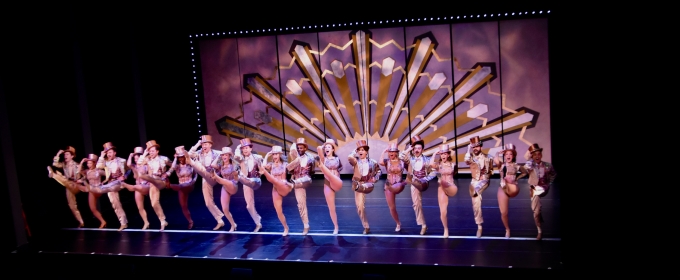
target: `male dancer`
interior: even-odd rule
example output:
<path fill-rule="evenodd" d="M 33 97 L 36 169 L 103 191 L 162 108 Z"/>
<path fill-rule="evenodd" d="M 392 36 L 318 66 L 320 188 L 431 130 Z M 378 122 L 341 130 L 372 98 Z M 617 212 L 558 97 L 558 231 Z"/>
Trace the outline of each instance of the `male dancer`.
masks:
<path fill-rule="evenodd" d="M 365 198 L 367 194 L 373 191 L 374 185 L 379 179 L 379 178 L 382 173 L 381 169 L 376 160 L 372 159 L 368 157 L 369 147 L 366 140 L 358 140 L 356 143 L 357 148 L 348 155 L 348 163 L 353 166 L 354 170 L 352 178 L 352 187 L 355 192 L 355 203 L 357 207 L 357 212 L 364 228 L 363 234 L 370 234 L 370 229 L 369 224 L 365 212 Z"/>
<path fill-rule="evenodd" d="M 530 192 L 531 200 L 531 206 L 534 216 L 535 223 L 538 231 L 537 240 L 542 240 L 542 235 L 541 224 L 543 223 L 543 219 L 541 211 L 541 197 L 547 195 L 551 185 L 554 181 L 556 176 L 556 172 L 552 164 L 548 162 L 542 161 L 542 152 L 543 148 L 540 148 L 538 144 L 534 143 L 529 147 L 528 151 L 531 158 L 526 161 L 525 168 L 529 173 L 529 177 L 528 182 L 531 188 Z"/>
<path fill-rule="evenodd" d="M 169 183 L 166 172 L 171 163 L 169 159 L 165 156 L 159 155 L 160 145 L 154 140 L 149 140 L 146 144 L 146 148 L 143 154 L 138 159 L 137 164 L 139 167 L 146 165 L 147 173 L 138 175 L 137 178 L 147 181 L 152 178 L 155 179 L 161 179 L 166 181 L 168 186 Z M 160 204 L 160 189 L 156 186 L 152 184 L 149 190 L 149 197 L 153 208 L 160 222 L 160 231 L 163 231 L 168 225 L 164 212 Z"/>
<path fill-rule="evenodd" d="M 214 187 L 217 183 L 212 178 L 213 168 L 211 165 L 214 160 L 220 157 L 221 152 L 217 150 L 212 149 L 213 142 L 211 135 L 202 135 L 197 144 L 192 147 L 188 153 L 192 160 L 187 162 L 196 166 L 196 162 L 192 163 L 192 161 L 198 161 L 204 168 L 198 168 L 194 167 L 195 169 L 202 178 L 202 190 L 206 206 L 217 222 L 217 224 L 213 230 L 217 230 L 224 227 L 225 223 L 222 219 L 224 216 L 223 212 L 217 207 L 214 198 Z M 197 150 L 200 145 L 201 149 L 197 151 Z"/>
<path fill-rule="evenodd" d="M 476 237 L 481 237 L 482 233 L 482 225 L 483 221 L 481 201 L 482 201 L 482 193 L 489 187 L 489 179 L 493 172 L 493 157 L 482 152 L 482 143 L 478 135 L 474 137 L 470 138 L 470 143 L 464 158 L 465 162 L 470 166 L 471 175 L 472 179 L 469 188 L 470 195 L 472 198 L 472 204 L 475 221 L 478 226 Z"/>
<path fill-rule="evenodd" d="M 311 172 L 313 172 L 315 163 L 315 157 L 311 154 L 307 152 L 308 146 L 304 138 L 298 138 L 295 144 L 291 146 L 291 154 L 294 160 L 287 167 L 288 171 L 292 173 L 291 181 L 293 184 L 299 212 L 304 226 L 302 235 L 307 235 L 309 231 L 309 221 L 306 200 L 306 189 L 311 183 Z"/>
<path fill-rule="evenodd" d="M 64 173 L 54 172 L 50 166 L 47 167 L 48 171 L 48 177 L 55 179 L 59 183 L 66 188 L 66 196 L 68 205 L 74 216 L 79 223 L 78 227 L 80 228 L 84 226 L 84 222 L 80 213 L 77 207 L 76 194 L 84 190 L 80 189 L 76 183 L 77 175 L 80 171 L 80 165 L 73 160 L 75 156 L 75 148 L 69 146 L 64 150 L 59 150 L 55 157 L 54 156 L 52 165 L 57 168 L 62 168 Z M 60 155 L 64 154 L 64 162 L 60 162 Z"/>
<path fill-rule="evenodd" d="M 238 181 L 243 184 L 244 197 L 247 209 L 256 225 L 256 227 L 253 232 L 257 232 L 262 228 L 261 217 L 257 212 L 255 206 L 254 191 L 258 189 L 262 184 L 259 171 L 259 167 L 263 162 L 262 156 L 252 153 L 252 144 L 249 138 L 240 139 L 240 143 L 236 148 L 236 154 L 233 159 L 240 164 L 240 171 Z"/>
<path fill-rule="evenodd" d="M 416 217 L 416 221 L 418 225 L 421 225 L 420 235 L 424 235 L 427 231 L 427 227 L 424 216 L 422 204 L 422 192 L 428 189 L 429 181 L 436 177 L 436 172 L 431 169 L 431 157 L 423 155 L 422 152 L 424 148 L 424 141 L 421 137 L 416 135 L 411 138 L 411 145 L 407 147 L 404 151 L 400 153 L 399 157 L 408 167 L 407 183 L 410 183 L 411 187 L 411 195 L 413 203 L 413 207 Z"/>
<path fill-rule="evenodd" d="M 119 220 L 120 224 L 119 232 L 120 231 L 128 227 L 128 220 L 121 204 L 118 190 L 122 188 L 121 182 L 125 179 L 125 172 L 126 160 L 116 156 L 116 147 L 110 142 L 108 142 L 103 145 L 104 150 L 101 153 L 96 165 L 96 168 L 106 170 L 107 174 L 109 174 L 108 179 L 101 187 L 102 189 L 113 188 L 117 188 L 117 191 L 111 191 L 107 193 L 112 206 Z"/>

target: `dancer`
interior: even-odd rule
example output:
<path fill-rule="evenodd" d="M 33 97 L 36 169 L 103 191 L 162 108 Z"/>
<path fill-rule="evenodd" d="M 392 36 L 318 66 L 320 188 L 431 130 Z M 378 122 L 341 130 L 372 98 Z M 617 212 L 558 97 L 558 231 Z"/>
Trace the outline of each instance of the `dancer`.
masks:
<path fill-rule="evenodd" d="M 188 200 L 190 192 L 193 191 L 198 174 L 193 167 L 187 164 L 187 154 L 183 145 L 175 148 L 174 160 L 173 161 L 170 168 L 165 173 L 165 179 L 158 179 L 152 178 L 149 182 L 155 186 L 161 186 L 165 185 L 165 187 L 178 192 L 178 199 L 184 215 L 188 222 L 188 229 L 192 229 L 194 224 L 194 223 L 188 208 Z M 169 183 L 168 177 L 173 173 L 171 172 L 175 172 L 178 178 L 179 184 L 175 184 Z"/>
<path fill-rule="evenodd" d="M 406 183 L 411 184 L 411 195 L 413 203 L 413 207 L 416 217 L 417 224 L 421 226 L 420 235 L 424 235 L 428 229 L 425 220 L 422 203 L 422 192 L 426 191 L 429 185 L 429 181 L 435 178 L 436 174 L 431 170 L 430 165 L 431 157 L 422 154 L 425 145 L 424 141 L 421 137 L 416 135 L 411 138 L 411 144 L 400 154 L 399 158 L 404 162 L 408 169 Z"/>
<path fill-rule="evenodd" d="M 516 163 L 516 159 L 517 153 L 513 144 L 505 144 L 503 150 L 497 153 L 496 157 L 494 157 L 494 165 L 500 169 L 500 186 L 497 192 L 497 197 L 501 214 L 501 218 L 506 230 L 505 237 L 510 239 L 510 231 L 508 213 L 509 198 L 517 196 L 519 192 L 519 189 L 517 185 L 518 180 L 528 174 L 526 168 Z M 516 175 L 519 171 L 520 175 Z"/>
<path fill-rule="evenodd" d="M 136 205 L 139 213 L 144 223 L 142 230 L 148 229 L 149 223 L 146 210 L 144 204 L 144 197 L 149 194 L 150 183 L 147 181 L 135 176 L 135 185 L 130 185 L 124 182 L 121 182 L 121 185 L 130 191 L 134 192 Z M 148 173 L 148 165 L 138 165 L 137 163 L 144 152 L 144 147 L 135 147 L 133 153 L 130 154 L 127 161 L 127 166 L 133 174 L 144 174 Z"/>
<path fill-rule="evenodd" d="M 298 208 L 303 225 L 303 235 L 307 235 L 310 230 L 306 199 L 306 189 L 311 183 L 311 174 L 314 170 L 315 163 L 315 159 L 313 155 L 307 152 L 308 146 L 304 138 L 298 138 L 295 144 L 291 146 L 291 154 L 293 161 L 287 167 L 288 171 L 292 173 L 291 180 L 294 186 L 294 190 Z"/>
<path fill-rule="evenodd" d="M 400 160 L 398 157 L 399 150 L 396 143 L 389 143 L 389 146 L 383 152 L 378 163 L 386 168 L 387 178 L 384 185 L 384 191 L 387 203 L 390 210 L 390 213 L 396 224 L 395 232 L 401 232 L 401 225 L 396 208 L 396 195 L 400 193 L 404 190 L 406 183 L 402 175 L 407 168 L 408 162 Z M 388 154 L 388 158 L 385 158 L 385 154 Z"/>
<path fill-rule="evenodd" d="M 352 180 L 352 187 L 355 192 L 355 201 L 357 208 L 357 212 L 364 228 L 363 234 L 370 234 L 370 229 L 369 224 L 365 212 L 365 198 L 367 194 L 373 191 L 375 182 L 377 182 L 382 173 L 378 164 L 375 160 L 368 158 L 369 147 L 366 140 L 360 140 L 356 142 L 357 148 L 348 155 L 348 160 L 354 169 Z"/>
<path fill-rule="evenodd" d="M 215 159 L 219 158 L 220 151 L 212 149 L 213 141 L 211 135 L 202 135 L 198 142 L 192 147 L 188 153 L 191 158 L 191 160 L 200 163 L 192 165 L 194 168 L 202 178 L 202 191 L 206 207 L 217 222 L 217 224 L 213 230 L 217 230 L 225 226 L 223 219 L 224 214 L 217 206 L 214 199 L 214 188 L 217 183 L 212 179 L 213 169 L 211 165 Z M 197 150 L 200 145 L 201 149 Z M 200 164 L 201 167 L 197 166 Z"/>
<path fill-rule="evenodd" d="M 82 178 L 77 181 L 88 189 L 96 189 L 101 187 L 102 183 L 102 177 L 106 177 L 106 172 L 102 169 L 96 168 L 96 163 L 98 159 L 97 155 L 91 153 L 87 158 L 83 158 L 80 163 Z M 104 192 L 90 191 L 88 197 L 89 206 L 92 213 L 100 222 L 99 229 L 106 228 L 107 223 L 98 209 L 98 200 Z M 120 230 L 124 229 L 121 225 Z M 85 162 L 86 166 L 82 167 Z"/>
<path fill-rule="evenodd" d="M 240 143 L 236 149 L 236 153 L 234 156 L 234 160 L 239 163 L 240 172 L 237 180 L 243 184 L 244 198 L 246 202 L 246 207 L 256 225 L 256 226 L 253 232 L 257 232 L 262 228 L 261 217 L 257 212 L 255 206 L 254 191 L 261 187 L 261 180 L 259 172 L 260 168 L 259 167 L 262 163 L 263 157 L 252 152 L 252 144 L 249 138 L 240 139 Z"/>
<path fill-rule="evenodd" d="M 339 173 L 343 167 L 340 158 L 336 156 L 337 145 L 333 139 L 327 139 L 323 145 L 317 147 L 317 152 L 318 156 L 314 158 L 318 161 L 318 166 L 324 174 L 324 193 L 329 210 L 330 217 L 334 225 L 334 229 L 333 234 L 338 234 L 339 228 L 337 218 L 335 203 L 336 192 L 338 192 L 342 187 L 342 181 Z"/>
<path fill-rule="evenodd" d="M 122 187 L 121 183 L 124 179 L 125 169 L 126 164 L 125 159 L 116 156 L 117 150 L 115 146 L 110 142 L 108 142 L 103 145 L 103 149 L 96 165 L 96 168 L 105 170 L 108 175 L 106 180 L 101 187 L 102 190 L 111 188 L 106 192 L 109 199 L 116 215 L 117 215 L 120 225 L 119 231 L 128 227 L 127 223 L 128 223 L 126 215 L 120 201 L 119 191 Z"/>
<path fill-rule="evenodd" d="M 139 173 L 135 170 L 135 177 L 150 182 L 155 179 L 161 179 L 163 183 L 152 185 L 153 187 L 149 188 L 149 195 L 151 202 L 151 204 L 159 219 L 160 223 L 160 231 L 162 231 L 168 226 L 168 222 L 166 221 L 166 217 L 160 204 L 160 190 L 168 186 L 169 184 L 167 177 L 166 170 L 170 163 L 169 159 L 167 157 L 159 155 L 160 146 L 155 140 L 151 140 L 146 143 L 146 148 L 143 154 L 139 158 L 137 164 L 139 166 L 147 165 L 145 173 Z"/>
<path fill-rule="evenodd" d="M 489 187 L 489 179 L 493 171 L 493 158 L 487 155 L 482 152 L 482 143 L 478 135 L 474 137 L 470 138 L 470 143 L 464 158 L 466 164 L 470 165 L 470 169 L 472 178 L 469 188 L 469 192 L 472 199 L 472 203 L 475 222 L 478 227 L 476 237 L 480 238 L 482 234 L 482 226 L 483 222 L 482 209 L 482 193 Z"/>
<path fill-rule="evenodd" d="M 540 148 L 538 144 L 534 143 L 529 147 L 528 152 L 530 157 L 525 164 L 525 167 L 529 174 L 528 182 L 530 186 L 531 207 L 533 212 L 535 223 L 538 231 L 537 240 L 542 240 L 542 233 L 541 226 L 544 221 L 542 216 L 541 207 L 541 198 L 547 195 L 548 192 L 557 175 L 553 165 L 548 162 L 542 161 L 542 152 L 543 148 Z"/>
<path fill-rule="evenodd" d="M 272 191 L 272 197 L 274 206 L 278 217 L 284 229 L 282 236 L 288 236 L 289 228 L 287 224 L 286 219 L 283 213 L 282 204 L 283 197 L 288 195 L 292 191 L 294 187 L 292 183 L 286 180 L 286 172 L 287 160 L 283 155 L 282 146 L 273 146 L 271 151 L 266 154 L 264 158 L 264 164 L 260 165 L 260 173 L 264 174 L 268 181 L 272 183 L 273 186 Z M 272 159 L 272 162 L 266 162 L 271 155 Z"/>
<path fill-rule="evenodd" d="M 77 194 L 85 189 L 83 187 L 76 183 L 77 177 L 80 172 L 80 165 L 73 160 L 76 154 L 75 150 L 72 146 L 68 146 L 65 150 L 59 150 L 53 160 L 52 166 L 63 169 L 63 174 L 58 171 L 55 172 L 50 166 L 47 166 L 48 173 L 48 177 L 53 179 L 66 188 L 66 193 L 67 203 L 71 211 L 75 218 L 79 223 L 78 228 L 82 228 L 84 224 L 81 214 L 77 207 L 76 194 Z M 63 154 L 64 162 L 60 162 L 60 156 Z"/>
<path fill-rule="evenodd" d="M 212 162 L 211 167 L 215 170 L 219 171 L 219 176 L 213 171 L 211 178 L 222 186 L 220 198 L 222 209 L 224 215 L 230 223 L 231 226 L 229 232 L 233 232 L 236 230 L 237 226 L 229 209 L 231 196 L 237 192 L 238 188 L 238 172 L 240 171 L 239 166 L 232 161 L 233 153 L 231 147 L 223 147 L 221 151 L 221 155 Z M 199 172 L 206 172 L 200 167 L 196 168 L 202 170 Z"/>
<path fill-rule="evenodd" d="M 448 144 L 442 144 L 439 150 L 435 156 L 435 160 L 431 164 L 432 169 L 436 170 L 439 182 L 438 193 L 438 199 L 440 211 L 440 218 L 442 222 L 444 230 L 443 237 L 447 238 L 449 236 L 447 214 L 449 198 L 455 196 L 458 190 L 458 188 L 454 182 L 453 177 L 457 175 L 458 169 L 456 163 L 452 161 L 451 152 Z"/>

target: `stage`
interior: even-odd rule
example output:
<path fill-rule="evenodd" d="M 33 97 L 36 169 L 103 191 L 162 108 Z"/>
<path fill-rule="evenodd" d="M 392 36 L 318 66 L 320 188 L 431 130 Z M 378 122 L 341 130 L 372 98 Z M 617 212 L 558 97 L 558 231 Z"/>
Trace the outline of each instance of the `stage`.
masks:
<path fill-rule="evenodd" d="M 229 223 L 221 230 L 213 231 L 215 222 L 207 211 L 200 188 L 196 188 L 190 197 L 189 203 L 195 224 L 193 229 L 188 230 L 177 201 L 177 194 L 172 191 L 162 191 L 161 199 L 169 224 L 165 231 L 159 231 L 159 223 L 149 205 L 147 210 L 151 224 L 151 229 L 141 230 L 141 221 L 130 192 L 122 191 L 120 195 L 129 220 L 129 228 L 119 232 L 115 216 L 106 199 L 100 199 L 100 207 L 108 222 L 108 228 L 102 229 L 93 228 L 98 222 L 93 218 L 86 220 L 86 228 L 65 227 L 49 234 L 33 237 L 29 246 L 19 249 L 13 254 L 16 260 L 35 260 L 44 263 L 59 263 L 64 260 L 82 264 L 117 263 L 121 270 L 105 273 L 171 275 L 185 269 L 213 275 L 216 269 L 232 275 L 238 273 L 253 276 L 277 275 L 279 266 L 286 269 L 298 266 L 332 270 L 324 273 L 341 276 L 396 278 L 408 272 L 465 271 L 509 275 L 556 275 L 564 271 L 559 221 L 559 186 L 555 184 L 548 195 L 542 200 L 544 217 L 543 240 L 537 240 L 526 182 L 521 183 L 520 195 L 511 199 L 509 215 L 512 236 L 506 240 L 496 198 L 498 179 L 492 179 L 491 185 L 483 194 L 484 233 L 477 239 L 469 193 L 461 191 L 449 200 L 448 219 L 450 236 L 444 239 L 436 196 L 436 188 L 432 187 L 423 193 L 423 202 L 428 228 L 426 235 L 419 235 L 420 226 L 416 225 L 409 189 L 397 195 L 397 207 L 402 226 L 401 232 L 395 232 L 395 223 L 389 213 L 380 181 L 377 189 L 367 196 L 367 212 L 372 232 L 364 236 L 354 203 L 353 191 L 346 185 L 336 194 L 337 212 L 340 228 L 339 234 L 332 235 L 333 227 L 323 193 L 322 179 L 317 178 L 307 194 L 311 230 L 307 236 L 302 236 L 302 224 L 298 213 L 294 194 L 284 197 L 284 211 L 290 230 L 289 236 L 282 236 L 282 226 L 276 217 L 271 198 L 271 185 L 266 181 L 256 193 L 256 208 L 262 217 L 263 229 L 253 234 L 254 224 L 246 210 L 241 189 L 232 197 L 230 208 L 238 227 L 236 232 L 228 233 Z M 457 179 L 458 186 L 467 186 L 470 179 Z M 290 275 L 294 277 L 313 278 L 312 275 Z M 83 209 L 83 217 L 92 216 Z M 220 197 L 214 197 L 218 205 Z"/>

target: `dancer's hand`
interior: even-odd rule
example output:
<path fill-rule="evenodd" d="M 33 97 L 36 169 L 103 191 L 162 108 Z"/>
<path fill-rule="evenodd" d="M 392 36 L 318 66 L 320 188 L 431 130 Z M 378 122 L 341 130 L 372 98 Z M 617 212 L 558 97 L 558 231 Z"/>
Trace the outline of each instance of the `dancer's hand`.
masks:
<path fill-rule="evenodd" d="M 167 178 L 167 174 L 165 173 L 163 173 L 162 175 L 161 173 L 161 177 L 162 179 L 166 179 Z"/>
<path fill-rule="evenodd" d="M 57 156 L 58 156 L 64 153 L 64 150 L 59 150 L 57 154 Z"/>
<path fill-rule="evenodd" d="M 100 157 L 104 157 L 106 153 L 106 151 L 101 151 Z"/>

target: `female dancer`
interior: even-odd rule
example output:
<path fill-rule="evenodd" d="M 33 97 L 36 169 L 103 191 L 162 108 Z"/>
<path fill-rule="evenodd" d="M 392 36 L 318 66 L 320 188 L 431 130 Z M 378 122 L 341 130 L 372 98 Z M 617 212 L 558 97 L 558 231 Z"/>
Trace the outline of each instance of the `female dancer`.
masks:
<path fill-rule="evenodd" d="M 443 144 L 435 156 L 435 160 L 431 163 L 431 167 L 436 171 L 439 178 L 438 199 L 440 210 L 440 218 L 444 228 L 444 233 L 443 235 L 446 239 L 449 235 L 448 229 L 447 212 L 449 197 L 455 196 L 458 190 L 458 189 L 453 180 L 458 171 L 457 166 L 451 159 L 451 152 L 448 144 Z"/>
<path fill-rule="evenodd" d="M 289 229 L 282 208 L 282 203 L 283 197 L 289 194 L 293 189 L 294 185 L 286 180 L 286 175 L 287 159 L 282 155 L 283 151 L 281 146 L 273 146 L 271 151 L 266 154 L 263 161 L 264 165 L 260 165 L 260 173 L 264 174 L 268 181 L 273 184 L 272 193 L 272 197 L 275 209 L 276 209 L 277 215 L 284 229 L 282 236 L 288 236 Z M 267 162 L 269 156 L 272 156 L 272 162 Z"/>
<path fill-rule="evenodd" d="M 396 208 L 395 196 L 404 190 L 406 183 L 402 175 L 407 168 L 408 162 L 399 160 L 398 155 L 399 151 L 396 143 L 390 143 L 387 149 L 384 150 L 378 163 L 386 168 L 387 174 L 387 179 L 384 186 L 384 191 L 388 206 L 392 217 L 396 223 L 395 231 L 398 232 L 401 230 L 401 225 Z M 383 158 L 387 152 L 389 159 Z"/>
<path fill-rule="evenodd" d="M 222 188 L 220 198 L 223 214 L 230 223 L 231 227 L 229 232 L 233 232 L 237 229 L 237 225 L 234 220 L 229 208 L 231 196 L 235 194 L 238 190 L 238 173 L 240 170 L 240 166 L 232 161 L 233 153 L 232 149 L 229 147 L 223 147 L 220 156 L 215 158 L 211 164 L 213 170 L 211 176 L 212 180 L 222 185 Z M 215 170 L 219 170 L 220 177 L 215 172 Z"/>
<path fill-rule="evenodd" d="M 184 215 L 188 222 L 188 229 L 193 228 L 193 222 L 188 206 L 189 193 L 194 189 L 194 185 L 198 176 L 193 167 L 187 164 L 186 161 L 187 156 L 183 146 L 175 147 L 176 152 L 174 156 L 175 158 L 169 170 L 165 172 L 165 179 L 149 178 L 149 182 L 160 190 L 164 188 L 169 188 L 178 192 L 179 202 Z M 179 180 L 179 184 L 171 184 L 167 178 L 171 175 L 173 171 L 176 173 Z"/>
<path fill-rule="evenodd" d="M 100 187 L 102 184 L 102 179 L 101 177 L 105 176 L 105 171 L 101 169 L 97 169 L 95 166 L 98 159 L 98 156 L 94 154 L 89 154 L 87 158 L 83 158 L 80 163 L 80 167 L 82 178 L 78 180 L 78 183 L 82 184 L 88 189 Z M 88 200 L 90 209 L 92 213 L 100 222 L 99 229 L 105 228 L 107 223 L 103 218 L 101 214 L 97 208 L 98 200 L 101 197 L 102 193 L 93 191 L 94 192 L 89 192 Z M 83 168 L 83 163 L 86 163 L 86 169 Z"/>
<path fill-rule="evenodd" d="M 334 140 L 328 138 L 322 146 L 317 147 L 317 155 L 318 165 L 322 171 L 325 177 L 324 184 L 324 193 L 328 206 L 331 219 L 334 225 L 333 235 L 338 234 L 339 229 L 335 205 L 336 192 L 342 188 L 342 182 L 339 174 L 343 167 L 339 157 L 336 154 L 337 146 Z"/>
<path fill-rule="evenodd" d="M 135 201 L 140 215 L 144 222 L 142 230 L 148 229 L 149 223 L 144 205 L 144 197 L 149 194 L 149 189 L 150 185 L 148 181 L 142 179 L 136 176 L 135 177 L 135 185 L 131 185 L 121 181 L 121 185 L 130 191 L 135 192 Z M 133 153 L 130 154 L 127 161 L 127 165 L 130 170 L 133 174 L 144 174 L 148 172 L 148 165 L 138 165 L 137 163 L 139 159 L 142 155 L 144 151 L 143 147 L 136 147 Z"/>
<path fill-rule="evenodd" d="M 146 143 L 147 148 L 139 158 L 137 164 L 139 166 L 147 165 L 146 173 L 139 173 L 134 169 L 135 178 L 137 178 L 151 182 L 154 179 L 160 179 L 165 184 L 155 184 L 153 188 L 149 188 L 149 194 L 152 206 L 160 221 L 160 230 L 163 231 L 168 224 L 162 208 L 160 204 L 160 190 L 170 185 L 167 178 L 166 169 L 170 163 L 169 159 L 166 157 L 158 154 L 160 146 L 156 142 L 155 140 L 151 140 Z"/>
<path fill-rule="evenodd" d="M 524 167 L 516 163 L 516 159 L 517 153 L 513 144 L 506 144 L 503 150 L 496 154 L 494 158 L 494 165 L 500 169 L 500 187 L 497 192 L 497 197 L 502 221 L 506 229 L 505 237 L 510 238 L 510 233 L 508 213 L 509 198 L 517 196 L 519 193 L 519 189 L 516 182 L 522 177 L 527 176 L 528 172 Z M 519 171 L 520 175 L 516 176 Z"/>

